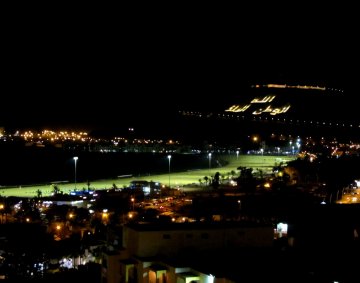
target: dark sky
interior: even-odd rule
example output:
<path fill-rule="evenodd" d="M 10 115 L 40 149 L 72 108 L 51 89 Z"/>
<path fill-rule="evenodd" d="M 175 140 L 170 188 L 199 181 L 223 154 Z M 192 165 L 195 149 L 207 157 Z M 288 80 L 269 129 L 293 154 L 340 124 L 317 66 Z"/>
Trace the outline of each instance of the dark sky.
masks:
<path fill-rule="evenodd" d="M 139 16 L 126 21 L 113 17 L 109 19 L 105 16 L 80 18 L 75 15 L 52 18 L 51 14 L 44 19 L 33 18 L 28 21 L 10 21 L 5 24 L 3 40 L 1 88 L 2 98 L 0 117 L 0 126 L 17 128 L 36 127 L 75 127 L 87 129 L 121 127 L 150 121 L 154 117 L 164 118 L 167 114 L 183 108 L 216 104 L 226 102 L 228 97 L 241 96 L 241 92 L 251 83 L 261 80 L 276 81 L 302 81 L 352 89 L 354 85 L 351 80 L 357 76 L 347 76 L 357 59 L 356 47 L 348 39 L 340 26 L 333 22 L 331 26 L 321 23 L 305 25 L 305 21 L 293 21 L 294 25 L 289 27 L 289 19 L 263 19 L 262 24 L 253 20 L 240 21 L 235 18 L 227 21 L 226 16 L 192 20 L 184 16 L 172 20 L 170 15 L 164 20 L 148 17 L 144 19 Z"/>

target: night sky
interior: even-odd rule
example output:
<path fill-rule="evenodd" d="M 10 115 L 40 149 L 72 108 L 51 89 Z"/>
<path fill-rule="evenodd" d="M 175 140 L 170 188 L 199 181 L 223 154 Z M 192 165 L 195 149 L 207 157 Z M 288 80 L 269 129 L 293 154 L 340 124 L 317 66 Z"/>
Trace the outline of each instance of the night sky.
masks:
<path fill-rule="evenodd" d="M 351 76 L 350 68 L 356 61 L 355 47 L 345 37 L 339 27 L 335 30 L 333 25 L 305 26 L 298 21 L 290 31 L 287 23 L 280 20 L 255 27 L 253 22 L 226 21 L 210 22 L 198 20 L 180 19 L 171 22 L 151 21 L 118 21 L 114 17 L 109 22 L 104 15 L 98 20 L 88 21 L 71 18 L 62 18 L 55 21 L 49 16 L 45 22 L 36 20 L 25 23 L 8 23 L 3 41 L 1 86 L 2 98 L 0 117 L 0 124 L 8 128 L 28 128 L 33 127 L 94 129 L 131 126 L 135 124 L 149 123 L 153 120 L 161 120 L 180 109 L 197 107 L 202 110 L 220 103 L 227 104 L 228 99 L 239 96 L 248 85 L 257 81 L 308 83 L 344 88 L 349 98 L 353 93 L 355 75 Z"/>

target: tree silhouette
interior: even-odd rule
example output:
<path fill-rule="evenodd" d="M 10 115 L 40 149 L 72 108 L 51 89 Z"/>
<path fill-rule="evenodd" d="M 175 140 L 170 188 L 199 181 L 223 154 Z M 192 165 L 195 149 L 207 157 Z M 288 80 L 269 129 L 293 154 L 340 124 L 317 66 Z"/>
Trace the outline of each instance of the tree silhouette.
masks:
<path fill-rule="evenodd" d="M 53 190 L 52 191 L 54 195 L 57 195 L 61 193 L 61 192 L 60 188 L 56 185 L 51 185 L 53 186 Z"/>
<path fill-rule="evenodd" d="M 216 172 L 212 181 L 212 185 L 214 189 L 218 189 L 219 188 L 220 180 L 220 173 L 218 172 Z"/>
<path fill-rule="evenodd" d="M 241 166 L 236 169 L 240 170 L 240 175 L 237 179 L 237 183 L 239 188 L 246 192 L 251 192 L 255 191 L 256 185 L 256 181 L 253 175 L 253 170 L 252 168 L 242 167 Z"/>
<path fill-rule="evenodd" d="M 39 188 L 36 192 L 36 196 L 37 198 L 41 198 L 42 196 L 42 192 Z"/>

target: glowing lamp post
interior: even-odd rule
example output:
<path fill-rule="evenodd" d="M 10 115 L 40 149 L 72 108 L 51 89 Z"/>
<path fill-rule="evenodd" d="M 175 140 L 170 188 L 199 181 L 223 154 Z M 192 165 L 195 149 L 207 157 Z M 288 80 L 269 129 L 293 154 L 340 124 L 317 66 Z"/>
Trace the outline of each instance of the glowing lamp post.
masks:
<path fill-rule="evenodd" d="M 132 211 L 134 211 L 135 199 L 134 197 L 131 198 L 132 206 Z"/>
<path fill-rule="evenodd" d="M 74 161 L 75 175 L 74 174 L 75 178 L 74 176 L 75 182 L 74 181 L 75 186 L 75 191 L 76 189 L 76 181 L 77 183 L 76 177 L 77 171 L 76 173 L 76 168 L 78 157 L 76 156 L 72 158 L 74 159 Z"/>
<path fill-rule="evenodd" d="M 211 158 L 212 154 L 210 153 L 208 154 L 209 162 L 209 171 L 210 173 L 211 165 Z"/>
<path fill-rule="evenodd" d="M 171 166 L 170 168 L 171 161 L 171 157 L 173 156 L 169 155 L 167 156 L 168 160 L 169 163 L 168 164 L 169 169 L 168 167 L 169 174 L 168 179 L 169 177 L 169 185 L 168 183 L 170 189 L 170 178 Z"/>
<path fill-rule="evenodd" d="M 237 158 L 238 160 L 239 154 L 239 150 L 236 151 Z"/>

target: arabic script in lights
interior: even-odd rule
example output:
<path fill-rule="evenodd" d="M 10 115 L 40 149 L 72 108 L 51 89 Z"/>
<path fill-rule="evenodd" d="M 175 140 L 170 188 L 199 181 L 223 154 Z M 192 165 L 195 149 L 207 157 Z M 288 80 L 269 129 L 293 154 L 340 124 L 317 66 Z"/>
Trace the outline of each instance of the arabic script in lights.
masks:
<path fill-rule="evenodd" d="M 269 103 L 274 100 L 276 96 L 266 96 L 262 98 L 255 98 L 249 103 Z"/>
<path fill-rule="evenodd" d="M 264 109 L 261 108 L 252 112 L 253 115 L 259 115 L 263 113 L 269 113 L 271 115 L 277 115 L 282 113 L 286 113 L 290 108 L 292 106 L 288 105 L 282 107 L 272 108 L 270 104 L 269 106 L 268 106 Z"/>
<path fill-rule="evenodd" d="M 234 105 L 225 110 L 225 111 L 230 112 L 245 112 L 250 106 L 249 104 L 244 106 L 238 105 Z"/>

